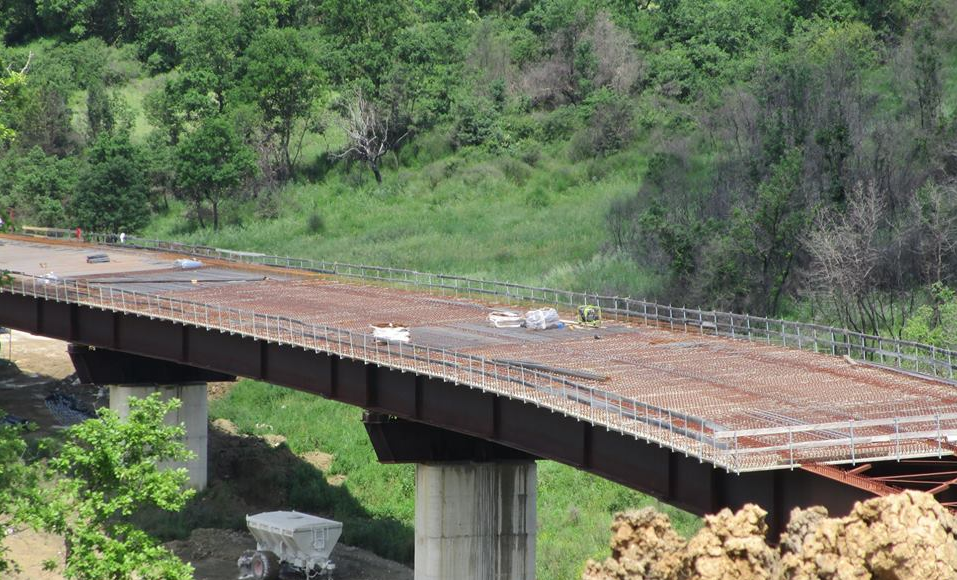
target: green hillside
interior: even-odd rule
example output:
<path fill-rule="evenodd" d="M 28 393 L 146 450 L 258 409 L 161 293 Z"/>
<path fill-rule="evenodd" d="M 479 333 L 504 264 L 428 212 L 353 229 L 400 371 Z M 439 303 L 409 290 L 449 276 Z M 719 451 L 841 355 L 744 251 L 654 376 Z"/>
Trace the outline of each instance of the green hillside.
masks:
<path fill-rule="evenodd" d="M 111 230 L 237 249 L 434 271 L 805 319 L 952 346 L 955 340 L 957 255 L 957 10 L 948 0 L 407 0 L 79 0 L 75 2 L 18 0 L 0 5 L 2 80 L 0 84 L 0 210 L 6 224 Z M 346 476 L 347 499 L 309 486 L 313 472 L 289 480 L 308 492 L 296 496 L 302 509 L 326 510 L 347 521 L 347 539 L 399 560 L 410 558 L 411 468 L 375 464 L 354 409 L 245 380 L 212 410 L 253 434 L 265 423 L 287 437 L 293 452 L 335 452 L 334 474 Z M 586 557 L 603 554 L 612 512 L 650 501 L 618 486 L 546 461 L 540 468 L 539 578 L 575 578 Z M 407 531 L 387 538 L 375 533 L 377 518 Z M 695 519 L 673 512 L 687 532 Z"/>

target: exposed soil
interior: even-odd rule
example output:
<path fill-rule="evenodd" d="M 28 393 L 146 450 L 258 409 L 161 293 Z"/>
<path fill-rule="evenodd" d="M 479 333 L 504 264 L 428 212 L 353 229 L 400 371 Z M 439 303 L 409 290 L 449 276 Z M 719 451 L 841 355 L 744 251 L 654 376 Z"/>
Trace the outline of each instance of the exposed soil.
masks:
<path fill-rule="evenodd" d="M 7 557 L 16 563 L 20 571 L 13 574 L 12 580 L 62 580 L 62 575 L 58 572 L 62 569 L 64 562 L 64 546 L 62 538 L 49 534 L 40 534 L 27 528 L 10 531 L 3 543 L 9 550 Z M 56 568 L 52 571 L 45 570 L 43 564 L 47 561 L 56 562 Z"/>
<path fill-rule="evenodd" d="M 48 436 L 65 428 L 50 411 L 45 404 L 46 397 L 54 393 L 66 395 L 75 399 L 84 407 L 91 410 L 99 406 L 108 404 L 108 389 L 81 387 L 76 380 L 72 364 L 66 351 L 66 343 L 15 331 L 10 335 L 0 335 L 0 409 L 11 415 L 35 423 L 39 429 L 30 436 L 37 437 Z M 12 351 L 12 365 L 7 364 Z"/>
<path fill-rule="evenodd" d="M 256 549 L 256 543 L 249 534 L 231 530 L 201 528 L 193 531 L 188 540 L 176 541 L 167 544 L 176 554 L 184 560 L 192 563 L 196 571 L 195 576 L 197 580 L 235 580 L 237 567 L 236 560 L 244 551 Z M 365 550 L 338 544 L 330 557 L 336 564 L 334 578 L 338 580 L 411 580 L 413 574 L 409 568 L 388 560 L 383 559 Z M 288 575 L 289 580 L 302 576 Z"/>
<path fill-rule="evenodd" d="M 55 392 L 73 397 L 84 407 L 92 409 L 109 404 L 107 389 L 85 387 L 78 384 L 64 342 L 16 332 L 0 336 L 1 359 L 8 360 L 11 347 L 7 339 L 12 338 L 12 359 L 16 366 L 0 364 L 0 408 L 7 413 L 34 423 L 39 427 L 30 437 L 46 436 L 65 429 L 45 404 L 46 397 Z M 228 505 L 233 521 L 247 514 L 270 509 L 283 509 L 283 499 L 269 490 L 257 490 L 257 481 L 244 481 L 245 474 L 263 472 L 242 468 L 252 463 L 269 464 L 274 471 L 289 468 L 296 462 L 305 461 L 324 471 L 331 462 L 331 454 L 316 451 L 300 459 L 289 450 L 280 434 L 272 434 L 266 439 L 238 434 L 231 422 L 219 420 L 210 425 L 210 489 L 228 489 L 248 492 L 219 503 Z M 194 530 L 188 539 L 167 543 L 176 554 L 196 567 L 196 580 L 235 580 L 237 575 L 236 559 L 246 550 L 255 548 L 255 541 L 247 532 L 230 529 L 199 528 Z M 20 570 L 11 580 L 61 580 L 64 549 L 62 538 L 25 529 L 12 529 L 3 544 L 9 549 L 8 556 L 19 565 Z M 337 568 L 334 577 L 338 580 L 411 580 L 413 573 L 409 567 L 379 557 L 365 550 L 338 544 L 331 557 Z M 222 397 L 229 391 L 230 383 L 210 384 L 210 397 Z M 45 563 L 56 562 L 56 571 L 44 571 Z"/>
<path fill-rule="evenodd" d="M 649 508 L 617 515 L 612 527 L 612 556 L 603 562 L 588 562 L 583 580 L 957 580 L 957 518 L 927 493 L 908 491 L 900 494 L 858 502 L 847 517 L 829 518 L 823 508 L 795 509 L 779 547 L 770 547 L 766 541 L 765 511 L 750 504 L 735 514 L 726 509 L 705 519 L 705 526 L 688 542 L 673 532 L 667 517 Z"/>

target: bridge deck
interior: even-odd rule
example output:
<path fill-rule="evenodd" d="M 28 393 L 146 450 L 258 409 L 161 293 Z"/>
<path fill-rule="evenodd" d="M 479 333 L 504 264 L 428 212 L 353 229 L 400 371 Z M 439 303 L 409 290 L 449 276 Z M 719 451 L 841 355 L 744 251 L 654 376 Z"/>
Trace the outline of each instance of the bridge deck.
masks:
<path fill-rule="evenodd" d="M 493 328 L 487 321 L 488 312 L 508 305 L 481 300 L 356 282 L 311 273 L 210 261 L 198 270 L 176 270 L 173 260 L 179 256 L 147 251 L 22 241 L 8 238 L 0 248 L 0 268 L 28 277 L 49 274 L 81 284 L 90 292 L 106 288 L 179 299 L 216 309 L 230 308 L 366 334 L 371 323 L 394 322 L 411 327 L 412 343 L 514 365 L 518 375 L 536 365 L 547 374 L 560 376 L 585 396 L 557 396 L 554 390 L 540 390 L 525 380 L 523 396 L 560 411 L 660 442 L 733 470 L 773 469 L 797 462 L 848 462 L 869 457 L 916 457 L 951 453 L 946 437 L 957 429 L 957 389 L 951 384 L 827 355 L 623 321 L 608 321 L 599 329 L 569 327 L 543 331 Z M 110 263 L 87 264 L 84 257 L 95 251 L 109 253 Z M 605 393 L 627 401 L 611 413 Z"/>

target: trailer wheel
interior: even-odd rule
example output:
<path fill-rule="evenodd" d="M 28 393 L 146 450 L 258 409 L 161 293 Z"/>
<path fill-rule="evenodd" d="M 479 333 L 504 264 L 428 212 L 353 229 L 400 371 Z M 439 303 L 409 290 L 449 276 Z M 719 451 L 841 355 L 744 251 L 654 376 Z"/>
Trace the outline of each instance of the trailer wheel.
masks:
<path fill-rule="evenodd" d="M 252 556 L 250 565 L 252 573 L 252 577 L 256 580 L 277 580 L 279 577 L 281 564 L 277 555 L 270 551 L 256 551 Z"/>

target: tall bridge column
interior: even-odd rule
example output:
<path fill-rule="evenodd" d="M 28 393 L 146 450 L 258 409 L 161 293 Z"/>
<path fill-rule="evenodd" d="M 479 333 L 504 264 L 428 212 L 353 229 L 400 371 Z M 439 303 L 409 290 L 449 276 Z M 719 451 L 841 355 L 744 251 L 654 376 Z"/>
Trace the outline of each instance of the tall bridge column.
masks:
<path fill-rule="evenodd" d="M 534 461 L 505 461 L 486 463 L 421 463 L 416 465 L 415 526 L 415 580 L 535 580 L 536 502 L 536 466 Z"/>
<path fill-rule="evenodd" d="M 208 423 L 207 382 L 170 385 L 110 385 L 110 409 L 116 412 L 122 420 L 129 416 L 129 398 L 145 398 L 157 392 L 161 393 L 161 398 L 165 401 L 175 398 L 182 402 L 180 408 L 168 414 L 165 419 L 168 425 L 184 424 L 186 431 L 184 444 L 195 456 L 192 460 L 181 462 L 164 462 L 160 468 L 186 468 L 189 475 L 189 486 L 198 490 L 204 490 L 207 484 L 208 446 Z"/>
<path fill-rule="evenodd" d="M 207 370 L 191 367 L 170 362 L 102 348 L 94 349 L 84 345 L 70 344 L 68 350 L 80 381 L 87 384 L 110 385 L 110 408 L 122 418 L 129 416 L 129 401 L 131 397 L 144 398 L 155 392 L 160 392 L 163 399 L 178 398 L 182 403 L 182 407 L 166 416 L 166 422 L 171 425 L 184 424 L 186 429 L 185 446 L 196 455 L 192 461 L 171 463 L 162 467 L 185 467 L 189 473 L 189 483 L 191 487 L 201 490 L 207 486 L 207 456 L 208 424 L 207 381 L 233 381 L 236 377 Z"/>
<path fill-rule="evenodd" d="M 482 439 L 380 414 L 366 412 L 363 421 L 381 463 L 416 463 L 415 532 L 415 580 L 535 580 L 535 567 L 537 474 L 535 456 Z"/>

